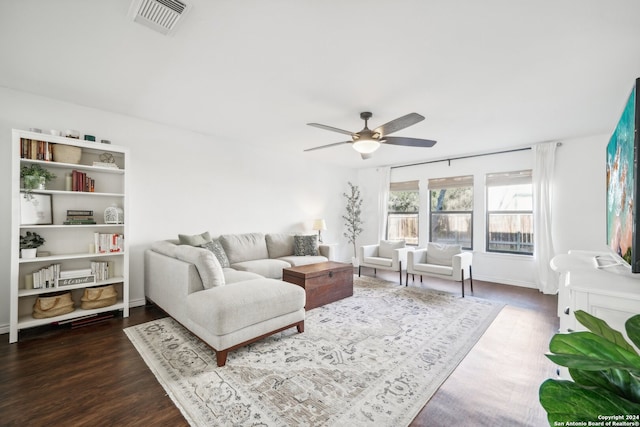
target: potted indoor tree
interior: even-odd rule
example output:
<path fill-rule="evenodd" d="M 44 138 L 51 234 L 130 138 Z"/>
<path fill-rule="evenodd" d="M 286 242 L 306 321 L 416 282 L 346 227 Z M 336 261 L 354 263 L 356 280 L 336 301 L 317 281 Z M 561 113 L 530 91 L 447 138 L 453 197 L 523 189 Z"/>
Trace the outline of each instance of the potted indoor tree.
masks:
<path fill-rule="evenodd" d="M 350 193 L 343 193 L 343 195 L 346 199 L 346 214 L 342 216 L 345 221 L 346 231 L 344 234 L 348 241 L 353 247 L 353 255 L 352 262 L 354 266 L 358 266 L 359 264 L 356 251 L 356 240 L 363 230 L 362 227 L 361 211 L 362 201 L 359 188 L 350 182 L 348 182 L 350 189 Z"/>
<path fill-rule="evenodd" d="M 27 231 L 25 235 L 20 235 L 20 241 L 21 257 L 26 259 L 31 258 L 36 258 L 37 248 L 41 246 L 45 243 L 45 239 L 41 236 L 35 232 Z"/>
<path fill-rule="evenodd" d="M 56 175 L 44 168 L 39 164 L 33 164 L 29 165 L 22 165 L 20 172 L 20 176 L 23 180 L 25 190 L 29 199 L 31 196 L 31 192 L 38 189 L 43 190 L 48 182 L 56 178 Z"/>

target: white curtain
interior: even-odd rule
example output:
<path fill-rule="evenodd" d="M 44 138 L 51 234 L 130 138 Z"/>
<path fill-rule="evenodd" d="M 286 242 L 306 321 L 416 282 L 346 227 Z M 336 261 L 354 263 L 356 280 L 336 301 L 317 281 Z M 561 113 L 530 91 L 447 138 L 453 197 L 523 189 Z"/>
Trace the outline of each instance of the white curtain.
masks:
<path fill-rule="evenodd" d="M 378 183 L 378 241 L 386 239 L 386 232 L 388 208 L 388 204 L 390 188 L 390 167 L 382 167 L 377 169 Z"/>
<path fill-rule="evenodd" d="M 546 294 L 555 294 L 558 290 L 558 281 L 555 273 L 550 266 L 550 261 L 555 255 L 552 231 L 552 197 L 555 160 L 556 142 L 550 143 L 540 143 L 532 147 L 535 158 L 532 181 L 533 187 L 534 242 L 535 279 L 540 291 Z"/>

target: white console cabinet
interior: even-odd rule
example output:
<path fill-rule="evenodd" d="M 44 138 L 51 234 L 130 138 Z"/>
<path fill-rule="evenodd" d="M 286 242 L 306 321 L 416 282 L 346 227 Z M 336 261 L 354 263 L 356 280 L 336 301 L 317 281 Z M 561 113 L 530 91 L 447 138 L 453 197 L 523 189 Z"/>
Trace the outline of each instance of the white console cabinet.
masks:
<path fill-rule="evenodd" d="M 627 338 L 624 325 L 627 319 L 632 316 L 640 313 L 640 274 L 632 274 L 627 266 L 621 265 L 613 265 L 614 261 L 610 254 L 576 250 L 554 257 L 550 266 L 559 273 L 558 315 L 560 319 L 560 332 L 586 329 L 576 321 L 574 314 L 576 310 L 583 310 L 605 321 L 613 328 L 621 332 Z M 597 258 L 605 267 L 597 267 Z"/>

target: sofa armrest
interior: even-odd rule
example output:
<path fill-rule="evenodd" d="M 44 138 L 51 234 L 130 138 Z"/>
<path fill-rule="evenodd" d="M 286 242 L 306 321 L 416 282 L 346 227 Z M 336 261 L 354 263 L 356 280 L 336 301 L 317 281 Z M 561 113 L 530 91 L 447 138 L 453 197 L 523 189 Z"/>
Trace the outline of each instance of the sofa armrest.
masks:
<path fill-rule="evenodd" d="M 407 255 L 411 248 L 406 247 L 402 248 L 394 249 L 392 255 L 392 265 L 395 269 L 399 269 L 401 263 L 406 269 L 407 261 Z"/>
<path fill-rule="evenodd" d="M 412 268 L 417 264 L 422 264 L 426 263 L 427 257 L 427 248 L 417 249 L 409 252 L 407 258 L 407 267 L 411 266 Z"/>
<path fill-rule="evenodd" d="M 330 261 L 331 261 L 335 260 L 336 254 L 336 252 L 335 245 L 330 245 L 320 244 L 318 248 L 319 254 L 325 257 Z"/>
<path fill-rule="evenodd" d="M 378 256 L 378 253 L 379 245 L 375 244 L 377 245 L 364 245 L 359 247 L 358 256 L 360 262 L 364 262 L 365 257 L 373 257 Z"/>

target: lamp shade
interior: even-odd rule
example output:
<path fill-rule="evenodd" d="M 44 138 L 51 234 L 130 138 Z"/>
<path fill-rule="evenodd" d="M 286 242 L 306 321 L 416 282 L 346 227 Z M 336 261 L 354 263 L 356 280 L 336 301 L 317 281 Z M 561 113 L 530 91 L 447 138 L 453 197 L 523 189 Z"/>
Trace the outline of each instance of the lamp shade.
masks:
<path fill-rule="evenodd" d="M 326 230 L 326 223 L 324 219 L 317 219 L 313 221 L 312 229 L 317 231 L 322 230 Z"/>

